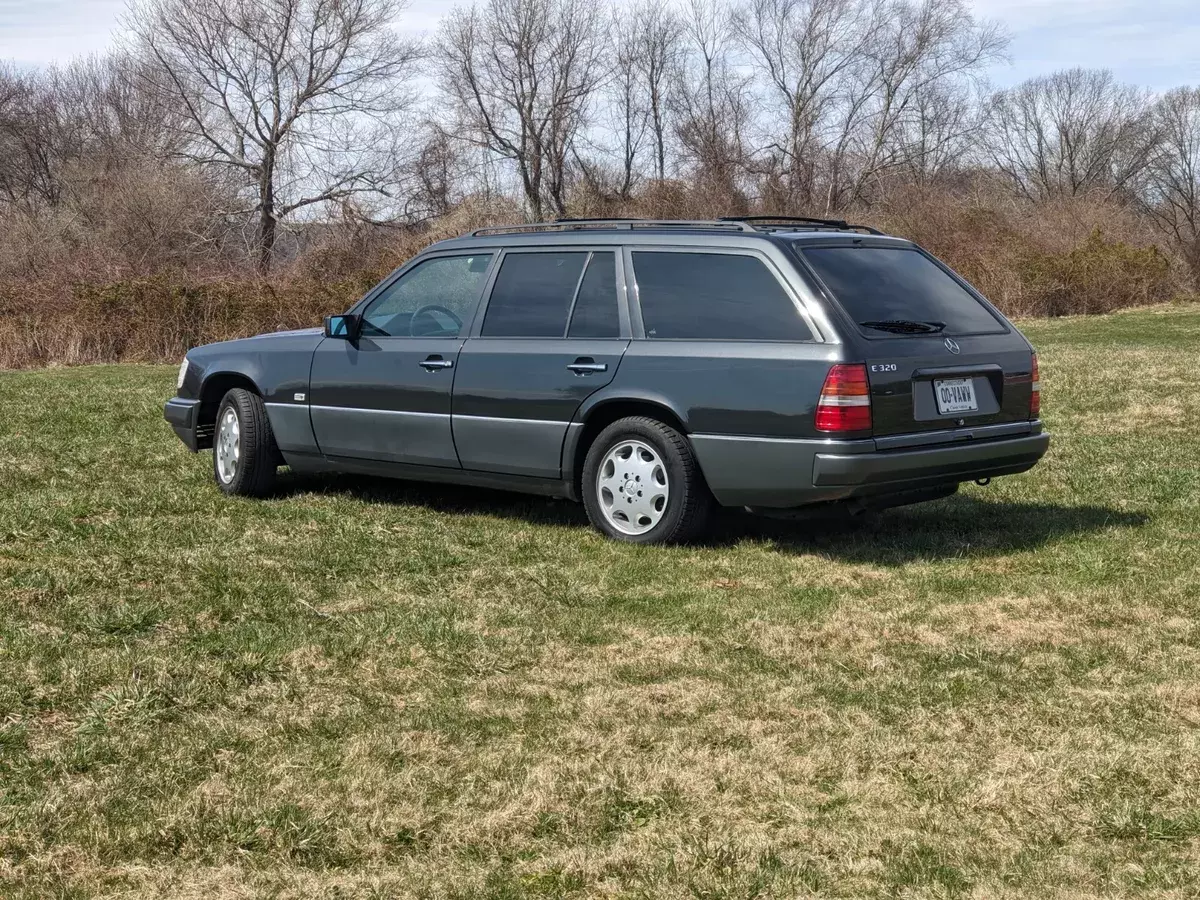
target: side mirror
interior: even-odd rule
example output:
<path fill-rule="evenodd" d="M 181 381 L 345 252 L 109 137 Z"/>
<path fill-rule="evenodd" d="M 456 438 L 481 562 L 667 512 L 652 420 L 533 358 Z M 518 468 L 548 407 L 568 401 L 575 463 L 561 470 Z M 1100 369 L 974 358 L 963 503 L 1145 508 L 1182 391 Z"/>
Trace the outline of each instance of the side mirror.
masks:
<path fill-rule="evenodd" d="M 354 340 L 358 338 L 361 326 L 361 316 L 348 314 L 346 315 L 333 315 L 324 317 L 324 335 L 328 338 L 340 338 L 350 340 Z"/>

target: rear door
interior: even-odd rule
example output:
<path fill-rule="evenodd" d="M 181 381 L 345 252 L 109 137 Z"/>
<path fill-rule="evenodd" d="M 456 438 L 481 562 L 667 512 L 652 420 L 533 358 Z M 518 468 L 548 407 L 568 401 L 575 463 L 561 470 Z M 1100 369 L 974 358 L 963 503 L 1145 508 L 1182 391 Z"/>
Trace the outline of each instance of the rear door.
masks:
<path fill-rule="evenodd" d="M 849 326 L 857 331 L 855 342 L 864 352 L 871 389 L 873 432 L 876 437 L 1029 421 L 1032 351 L 1023 337 L 939 263 L 911 245 L 886 245 L 859 238 L 851 242 L 803 247 L 800 254 L 849 318 Z"/>
<path fill-rule="evenodd" d="M 459 357 L 453 397 L 453 432 L 459 458 L 464 469 L 550 478 L 561 476 L 561 453 L 568 426 L 583 400 L 612 381 L 628 343 L 628 321 L 618 294 L 621 281 L 617 252 L 612 248 L 571 248 L 505 251 L 477 334 L 467 341 Z"/>

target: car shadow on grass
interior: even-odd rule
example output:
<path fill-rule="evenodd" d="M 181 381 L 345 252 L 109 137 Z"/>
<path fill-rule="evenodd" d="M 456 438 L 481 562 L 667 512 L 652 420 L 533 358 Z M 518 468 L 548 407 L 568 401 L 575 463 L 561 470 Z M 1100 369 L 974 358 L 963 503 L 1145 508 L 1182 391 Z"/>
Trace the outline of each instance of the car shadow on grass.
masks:
<path fill-rule="evenodd" d="M 1143 527 L 1150 519 L 1147 515 L 1094 504 L 1072 505 L 981 498 L 973 495 L 958 494 L 945 499 L 858 516 L 830 512 L 794 520 L 769 518 L 736 509 L 718 509 L 698 547 L 722 548 L 748 541 L 770 542 L 779 552 L 826 555 L 853 562 L 895 564 L 921 560 L 1000 555 L 1034 549 L 1060 539 L 1111 529 Z M 283 497 L 312 493 L 337 494 L 367 503 L 420 507 L 435 512 L 456 515 L 479 515 L 518 520 L 535 525 L 590 528 L 581 503 L 474 487 L 394 480 L 355 475 L 285 474 L 280 480 L 274 496 Z"/>
<path fill-rule="evenodd" d="M 1071 505 L 981 498 L 960 494 L 941 500 L 892 509 L 863 516 L 835 515 L 792 521 L 770 519 L 741 512 L 720 516 L 706 543 L 721 546 L 748 539 L 769 541 L 783 552 L 820 554 L 850 562 L 896 565 L 915 561 L 992 556 L 1033 550 L 1062 539 L 1085 536 L 1103 530 L 1137 528 L 1149 523 L 1148 515 L 1093 504 Z"/>

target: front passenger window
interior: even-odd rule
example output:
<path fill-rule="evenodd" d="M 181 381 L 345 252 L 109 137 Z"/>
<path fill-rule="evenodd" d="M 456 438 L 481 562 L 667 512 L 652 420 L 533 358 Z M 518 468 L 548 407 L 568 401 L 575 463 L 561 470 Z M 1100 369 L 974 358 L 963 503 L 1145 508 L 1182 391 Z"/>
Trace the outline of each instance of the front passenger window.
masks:
<path fill-rule="evenodd" d="M 362 335 L 369 337 L 457 337 L 465 328 L 475 310 L 492 257 L 490 253 L 465 256 L 436 257 L 422 262 L 410 269 L 389 285 L 369 305 L 363 313 Z"/>

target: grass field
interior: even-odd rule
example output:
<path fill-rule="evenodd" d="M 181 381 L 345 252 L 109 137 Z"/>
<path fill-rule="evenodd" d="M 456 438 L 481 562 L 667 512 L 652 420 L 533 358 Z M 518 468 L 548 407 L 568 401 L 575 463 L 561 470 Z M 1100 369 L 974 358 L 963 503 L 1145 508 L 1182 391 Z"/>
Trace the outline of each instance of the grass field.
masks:
<path fill-rule="evenodd" d="M 661 550 L 603 541 L 573 505 L 488 492 L 355 479 L 288 477 L 268 502 L 224 499 L 210 483 L 209 457 L 188 455 L 160 418 L 175 367 L 103 367 L 0 374 L 0 897 L 743 897 L 1196 897 L 1200 868 L 1200 308 L 1172 307 L 1097 318 L 1026 323 L 1041 352 L 1044 410 L 1055 444 L 1035 471 L 850 528 L 772 523 L 729 513 L 708 545 Z"/>

